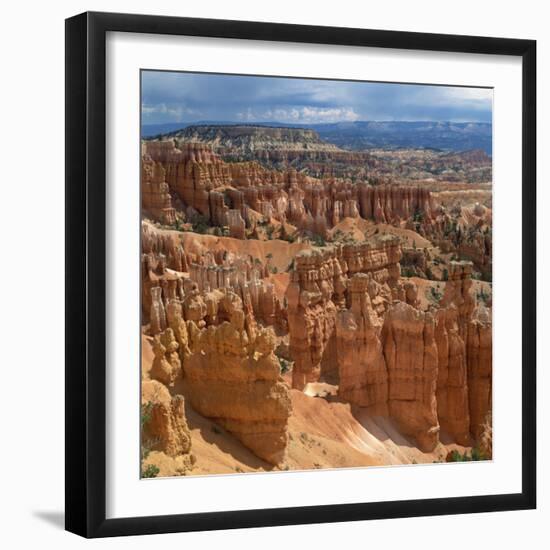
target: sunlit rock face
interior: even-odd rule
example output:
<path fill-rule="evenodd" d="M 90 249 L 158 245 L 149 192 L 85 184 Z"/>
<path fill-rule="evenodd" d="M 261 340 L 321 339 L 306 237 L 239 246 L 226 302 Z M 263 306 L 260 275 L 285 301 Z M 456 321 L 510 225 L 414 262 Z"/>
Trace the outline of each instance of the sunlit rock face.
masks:
<path fill-rule="evenodd" d="M 150 347 L 150 367 L 146 376 L 148 396 L 156 387 L 161 395 L 149 428 L 160 441 L 158 451 L 168 456 L 190 456 L 184 405 L 220 426 L 261 459 L 281 467 L 289 451 L 289 422 L 294 398 L 327 397 L 322 406 L 335 402 L 350 412 L 391 418 L 394 426 L 424 453 L 436 450 L 442 435 L 463 447 L 476 444 L 492 453 L 492 328 L 490 302 L 473 297 L 481 282 L 471 280 L 491 273 L 490 209 L 479 205 L 455 210 L 453 219 L 427 189 L 416 185 L 375 185 L 325 174 L 322 180 L 290 167 L 274 171 L 254 157 L 227 162 L 207 144 L 166 140 L 143 144 L 141 294 L 142 332 Z M 288 162 L 297 152 L 271 150 L 263 160 Z M 309 161 L 321 164 L 339 151 L 311 150 Z M 437 277 L 427 276 L 436 259 L 442 263 Z M 471 262 L 451 261 L 456 257 L 469 257 Z M 430 291 L 437 290 L 437 299 L 430 299 Z M 177 467 L 186 472 L 188 462 Z"/>
<path fill-rule="evenodd" d="M 389 309 L 385 319 L 383 335 L 384 356 L 387 364 L 389 386 L 388 401 L 390 415 L 396 420 L 404 433 L 415 438 L 421 450 L 428 451 L 433 449 L 438 441 L 439 426 L 437 412 L 436 392 L 438 368 L 438 357 L 434 334 L 434 320 L 431 312 L 422 312 L 403 302 L 398 302 Z"/>
<path fill-rule="evenodd" d="M 377 315 L 383 313 L 396 295 L 399 270 L 400 247 L 396 238 L 384 237 L 367 242 L 325 247 L 299 253 L 295 258 L 289 286 L 286 293 L 291 354 L 295 361 L 293 373 L 293 387 L 302 390 L 306 383 L 317 382 L 322 374 L 328 380 L 335 382 L 340 376 L 338 365 L 341 346 L 347 337 L 344 327 L 352 318 L 343 318 L 338 322 L 337 313 L 341 309 L 351 305 L 353 293 L 347 288 L 350 278 L 357 274 L 364 274 L 367 279 L 358 278 L 356 284 L 365 284 L 372 297 L 370 306 Z M 341 340 L 338 345 L 337 323 L 341 326 Z"/>
<path fill-rule="evenodd" d="M 361 218 L 386 223 L 400 223 L 416 215 L 421 216 L 423 225 L 427 227 L 435 223 L 435 207 L 429 191 L 420 187 L 385 185 L 372 186 L 364 182 L 355 185 L 351 180 L 329 176 L 318 179 L 295 169 L 271 170 L 254 161 L 226 163 L 204 143 L 165 140 L 144 142 L 144 168 L 149 164 L 162 170 L 162 190 L 146 191 L 147 201 L 155 213 L 154 218 L 170 225 L 175 219 L 170 211 L 168 189 L 175 193 L 187 208 L 203 217 L 215 226 L 229 225 L 232 237 L 243 238 L 247 230 L 253 229 L 258 216 L 284 223 L 288 222 L 296 227 L 325 237 L 328 230 L 345 218 Z"/>
<path fill-rule="evenodd" d="M 147 154 L 142 160 L 141 179 L 141 193 L 143 209 L 155 220 L 167 225 L 175 223 L 176 219 L 175 209 L 173 208 L 169 186 L 166 180 L 165 170 L 161 163 L 153 161 Z"/>
<path fill-rule="evenodd" d="M 166 387 L 157 381 L 151 380 L 142 382 L 142 404 L 145 408 L 143 421 L 146 426 L 145 437 L 151 437 L 154 449 L 161 450 L 169 456 L 187 455 L 188 459 L 192 447 L 190 431 L 185 416 L 184 398 L 180 395 L 171 396 Z"/>
<path fill-rule="evenodd" d="M 320 379 L 322 361 L 329 348 L 329 342 L 334 336 L 336 308 L 332 298 L 334 291 L 336 272 L 341 271 L 335 249 L 308 251 L 295 256 L 295 264 L 291 282 L 288 287 L 286 297 L 288 308 L 288 319 L 291 353 L 294 361 L 292 386 L 302 390 L 309 382 L 316 382 Z"/>
<path fill-rule="evenodd" d="M 225 320 L 219 324 L 199 328 L 194 321 L 187 321 L 189 348 L 183 359 L 184 382 L 189 401 L 195 410 L 218 423 L 230 432 L 259 457 L 273 464 L 278 464 L 284 460 L 288 437 L 287 425 L 291 409 L 288 386 L 281 380 L 279 364 L 274 354 L 275 338 L 271 329 L 258 328 L 250 310 L 243 309 L 243 305 L 239 297 L 229 291 L 223 298 L 220 304 Z"/>
<path fill-rule="evenodd" d="M 344 308 L 338 311 L 336 325 L 339 374 L 339 394 L 344 400 L 357 405 L 371 408 L 373 414 L 387 414 L 388 390 L 388 374 L 381 341 L 382 321 L 374 309 L 369 291 L 369 286 L 372 290 L 372 278 L 363 273 L 356 273 L 349 281 L 349 293 L 351 303 L 349 309 Z"/>
<path fill-rule="evenodd" d="M 491 414 L 492 408 L 492 322 L 490 310 L 482 305 L 475 310 L 469 325 L 467 345 L 469 402 L 470 422 L 470 432 L 476 441 L 480 440 L 486 428 L 486 424 Z"/>
<path fill-rule="evenodd" d="M 489 313 L 482 305 L 474 310 L 475 302 L 471 294 L 471 262 L 454 262 L 450 264 L 449 282 L 439 304 L 422 311 L 415 282 L 399 277 L 401 252 L 398 240 L 383 238 L 370 242 L 323 248 L 301 253 L 296 258 L 287 295 L 291 356 L 295 361 L 292 386 L 300 390 L 310 382 L 327 381 L 334 382 L 333 371 L 322 363 L 327 358 L 336 364 L 340 399 L 358 406 L 369 408 L 372 414 L 390 415 L 397 423 L 402 433 L 415 439 L 419 447 L 426 452 L 433 450 L 438 442 L 441 428 L 460 444 L 467 445 L 479 439 L 491 408 L 491 326 Z M 330 343 L 335 340 L 336 353 L 330 352 Z"/>

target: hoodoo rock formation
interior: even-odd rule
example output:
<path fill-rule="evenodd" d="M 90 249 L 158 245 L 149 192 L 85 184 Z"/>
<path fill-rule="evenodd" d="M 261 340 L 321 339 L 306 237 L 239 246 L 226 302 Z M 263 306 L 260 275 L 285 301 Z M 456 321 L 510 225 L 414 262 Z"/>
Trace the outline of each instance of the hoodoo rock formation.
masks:
<path fill-rule="evenodd" d="M 143 381 L 142 386 L 142 422 L 143 426 L 142 445 L 148 452 L 153 451 L 161 452 L 170 457 L 178 459 L 177 469 L 182 473 L 191 469 L 195 459 L 191 453 L 191 434 L 185 418 L 185 410 L 184 399 L 182 395 L 172 396 L 164 385 L 156 381 Z"/>
<path fill-rule="evenodd" d="M 154 336 L 152 346 L 154 354 L 150 377 L 168 387 L 183 384 L 188 401 L 197 412 L 213 420 L 236 437 L 259 457 L 273 464 L 279 464 L 284 458 L 288 438 L 287 427 L 290 410 L 289 387 L 281 380 L 279 363 L 274 354 L 276 340 L 272 329 L 258 326 L 254 313 L 254 301 L 262 321 L 273 323 L 277 313 L 275 296 L 254 292 L 263 285 L 238 287 L 243 293 L 244 299 L 232 291 L 229 274 L 217 282 L 211 279 L 213 287 L 204 284 L 202 292 L 197 284 L 183 274 L 167 269 L 164 262 L 159 268 L 156 253 L 151 251 L 147 257 L 147 265 L 157 264 L 156 270 L 146 270 L 151 300 L 149 332 Z M 157 245 L 148 248 L 158 250 L 157 246 L 163 242 L 152 229 L 146 229 L 149 244 L 158 239 Z"/>
<path fill-rule="evenodd" d="M 291 409 L 288 386 L 282 381 L 279 364 L 274 354 L 275 340 L 272 330 L 257 328 L 251 314 L 243 311 L 241 300 L 235 294 L 227 293 L 222 302 L 224 317 L 229 319 L 216 326 L 212 325 L 197 331 L 192 325 L 190 355 L 184 360 L 184 381 L 191 404 L 199 413 L 214 420 L 238 438 L 259 457 L 274 465 L 283 461 L 288 440 L 287 424 Z"/>
<path fill-rule="evenodd" d="M 307 383 L 323 380 L 334 381 L 331 370 L 323 363 L 336 364 L 340 398 L 357 406 L 370 408 L 372 414 L 389 414 L 398 424 L 404 434 L 414 437 L 422 450 L 429 451 L 437 446 L 440 426 L 463 445 L 471 444 L 471 436 L 477 439 L 490 408 L 491 362 L 491 337 L 490 318 L 482 306 L 474 312 L 474 301 L 471 295 L 471 262 L 452 262 L 445 293 L 438 307 L 421 311 L 415 284 L 399 278 L 401 252 L 398 239 L 385 237 L 369 242 L 324 248 L 297 254 L 287 294 L 290 349 L 294 361 L 293 387 L 302 390 Z M 336 353 L 329 347 L 335 342 Z"/>
<path fill-rule="evenodd" d="M 492 210 L 489 184 L 462 183 L 461 174 L 483 182 L 487 161 L 472 154 L 446 155 L 441 152 L 401 150 L 348 151 L 323 141 L 310 129 L 239 126 L 197 126 L 142 143 L 141 195 L 142 464 L 143 475 L 178 475 L 259 470 L 316 468 L 440 461 L 457 449 L 492 457 Z M 450 181 L 441 179 L 449 164 Z"/>
<path fill-rule="evenodd" d="M 207 314 L 215 319 L 219 295 L 214 292 L 228 289 L 234 292 L 245 302 L 250 302 L 255 317 L 268 325 L 286 325 L 286 315 L 281 301 L 275 293 L 273 284 L 267 280 L 267 267 L 253 260 L 250 256 L 206 251 L 199 253 L 184 250 L 184 244 L 175 234 L 167 235 L 144 223 L 142 229 L 142 303 L 143 318 L 150 321 L 150 334 L 157 334 L 170 325 L 168 318 L 169 304 L 175 300 L 181 303 L 186 319 L 201 321 Z"/>
<path fill-rule="evenodd" d="M 388 373 L 388 395 L 389 413 L 398 423 L 403 433 L 415 438 L 421 451 L 429 451 L 434 449 L 438 441 L 439 426 L 437 414 L 436 397 L 438 366 L 438 352 L 434 337 L 434 320 L 431 312 L 422 312 L 403 302 L 397 302 L 389 310 L 385 319 L 383 339 L 384 352 Z"/>
<path fill-rule="evenodd" d="M 379 186 L 373 186 L 362 184 L 359 187 L 358 197 L 361 215 L 364 219 L 372 219 L 380 223 L 392 223 L 421 215 L 424 221 L 430 221 L 434 216 L 435 207 L 429 190 L 421 187 Z"/>
<path fill-rule="evenodd" d="M 372 301 L 376 296 L 372 277 L 363 273 L 356 273 L 349 281 L 350 308 L 338 310 L 336 326 L 339 378 L 339 395 L 344 400 L 362 407 L 369 407 L 372 414 L 388 414 L 388 374 L 381 340 L 382 320 L 375 311 Z M 370 287 L 373 297 L 369 292 Z"/>
<path fill-rule="evenodd" d="M 286 295 L 288 306 L 288 319 L 291 355 L 294 359 L 293 380 L 293 388 L 302 389 L 310 382 L 317 382 L 320 378 L 322 362 L 334 363 L 334 354 L 329 354 L 329 348 L 334 349 L 334 330 L 336 311 L 332 296 L 336 289 L 342 291 L 339 278 L 341 271 L 337 257 L 337 251 L 332 249 L 325 252 L 315 250 L 298 254 L 295 258 L 295 266 Z"/>
<path fill-rule="evenodd" d="M 449 280 L 446 286 L 438 317 L 437 335 L 439 355 L 438 394 L 438 412 L 441 425 L 460 442 L 464 444 L 468 443 L 470 439 L 469 399 L 468 384 L 468 359 L 466 346 L 474 305 L 474 301 L 470 291 L 472 283 L 471 278 L 472 266 L 470 262 L 451 262 L 450 267 Z"/>
<path fill-rule="evenodd" d="M 474 312 L 469 327 L 467 345 L 468 369 L 469 405 L 470 421 L 470 431 L 476 441 L 480 439 L 486 429 L 487 420 L 491 413 L 492 407 L 492 331 L 491 312 L 481 304 Z"/>
<path fill-rule="evenodd" d="M 335 325 L 337 309 L 345 306 L 347 302 L 351 302 L 351 293 L 346 294 L 348 277 L 358 273 L 368 274 L 367 284 L 372 296 L 372 307 L 375 312 L 383 313 L 392 299 L 393 293 L 397 292 L 396 284 L 399 276 L 399 262 L 401 251 L 397 239 L 390 236 L 384 236 L 369 242 L 347 244 L 302 252 L 296 256 L 291 280 L 286 295 L 288 306 L 288 318 L 291 352 L 295 362 L 293 373 L 293 387 L 301 389 L 308 383 L 318 381 L 323 370 L 327 378 L 334 380 L 330 373 L 337 370 Z"/>
<path fill-rule="evenodd" d="M 175 223 L 176 219 L 175 210 L 172 205 L 169 185 L 165 182 L 165 170 L 161 164 L 153 161 L 148 155 L 145 155 L 142 160 L 141 190 L 143 209 L 155 220 L 167 225 Z"/>
<path fill-rule="evenodd" d="M 333 227 L 346 217 L 361 217 L 381 223 L 399 223 L 416 215 L 426 227 L 434 224 L 437 216 L 435 206 L 428 190 L 420 187 L 373 186 L 363 182 L 356 184 L 349 180 L 333 178 L 316 179 L 291 168 L 280 171 L 266 169 L 256 162 L 226 163 L 206 145 L 199 143 L 183 143 L 176 145 L 173 140 L 165 141 L 151 141 L 145 143 L 145 159 L 154 166 L 162 167 L 163 171 L 157 179 L 165 179 L 171 192 L 175 193 L 188 209 L 203 216 L 211 223 L 218 226 L 229 226 L 232 236 L 243 239 L 247 229 L 252 231 L 258 218 L 274 219 L 281 223 L 288 222 L 297 227 L 326 237 L 327 229 Z M 147 204 L 154 202 L 148 198 Z"/>

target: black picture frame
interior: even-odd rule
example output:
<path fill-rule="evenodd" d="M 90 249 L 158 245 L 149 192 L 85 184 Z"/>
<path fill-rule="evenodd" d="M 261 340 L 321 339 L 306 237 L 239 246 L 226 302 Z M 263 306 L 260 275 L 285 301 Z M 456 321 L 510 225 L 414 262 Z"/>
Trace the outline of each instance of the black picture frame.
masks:
<path fill-rule="evenodd" d="M 66 385 L 66 529 L 81 536 L 96 537 L 255 527 L 529 509 L 536 508 L 536 99 L 536 41 L 526 40 L 281 24 L 90 12 L 66 19 Z M 107 31 L 280 41 L 285 42 L 364 46 L 413 50 L 493 54 L 521 57 L 523 70 L 522 174 L 522 377 L 522 489 L 521 493 L 450 498 L 317 506 L 106 519 L 106 411 L 106 302 L 106 158 L 105 147 L 106 35 Z"/>

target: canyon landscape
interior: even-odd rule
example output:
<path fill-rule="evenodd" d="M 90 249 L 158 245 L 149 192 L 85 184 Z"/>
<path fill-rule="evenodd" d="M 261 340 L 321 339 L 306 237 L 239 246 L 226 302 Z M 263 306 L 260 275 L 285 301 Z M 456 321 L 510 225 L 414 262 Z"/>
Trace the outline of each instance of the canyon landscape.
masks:
<path fill-rule="evenodd" d="M 141 205 L 141 474 L 142 478 L 421 464 L 492 459 L 492 170 L 490 121 L 362 122 L 362 97 L 371 97 L 366 82 L 342 91 L 348 83 L 292 79 L 179 73 L 182 79 L 164 80 L 151 70 L 142 74 Z M 433 102 L 431 87 L 383 84 L 428 106 Z M 381 116 L 405 103 L 399 94 L 376 94 Z M 243 108 L 229 97 L 230 85 L 243 92 Z M 484 89 L 474 110 L 491 109 Z M 173 112 L 196 119 L 178 123 L 166 117 Z M 446 99 L 456 111 L 461 105 L 454 90 Z M 266 95 L 270 92 L 268 109 L 255 99 Z M 286 109 L 289 100 L 308 103 Z M 158 130 L 145 131 L 144 119 Z"/>

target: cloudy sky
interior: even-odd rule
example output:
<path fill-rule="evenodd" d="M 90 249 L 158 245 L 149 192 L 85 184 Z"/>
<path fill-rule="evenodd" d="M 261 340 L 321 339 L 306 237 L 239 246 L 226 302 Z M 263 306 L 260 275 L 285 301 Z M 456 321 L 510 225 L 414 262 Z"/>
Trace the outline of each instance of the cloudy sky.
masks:
<path fill-rule="evenodd" d="M 142 71 L 142 124 L 155 124 L 174 122 L 221 121 L 246 122 L 279 122 L 299 124 L 363 120 L 419 120 L 465 122 L 490 122 L 492 110 L 492 90 L 473 88 L 338 81 L 171 72 Z"/>

